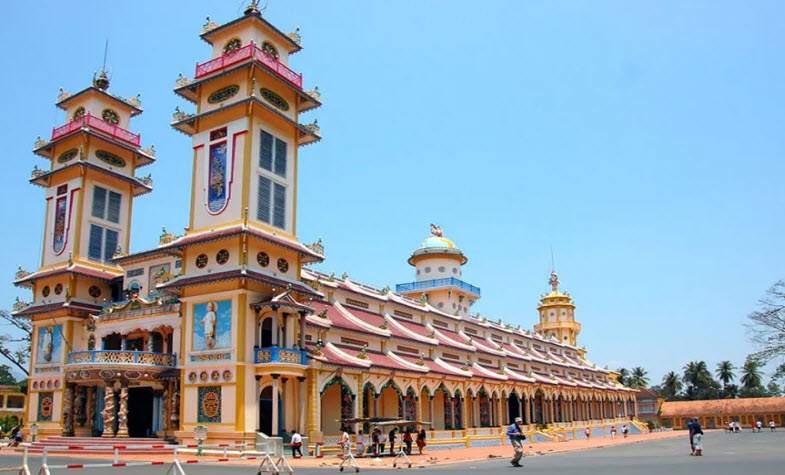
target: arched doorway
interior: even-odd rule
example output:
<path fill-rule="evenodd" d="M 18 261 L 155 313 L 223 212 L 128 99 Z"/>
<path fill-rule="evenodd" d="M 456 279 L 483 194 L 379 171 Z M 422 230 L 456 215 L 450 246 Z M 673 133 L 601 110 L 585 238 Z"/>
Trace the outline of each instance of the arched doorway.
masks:
<path fill-rule="evenodd" d="M 390 380 L 382 386 L 380 393 L 380 412 L 379 416 L 387 418 L 403 418 L 403 395 L 400 389 L 392 380 Z"/>
<path fill-rule="evenodd" d="M 521 414 L 521 404 L 518 396 L 516 391 L 512 391 L 510 395 L 507 399 L 508 419 L 511 424 L 517 417 L 523 417 Z"/>
<path fill-rule="evenodd" d="M 354 396 L 348 386 L 342 378 L 338 377 L 334 377 L 323 389 L 321 395 L 321 422 L 322 432 L 326 435 L 332 435 L 344 431 L 353 432 L 353 428 L 351 424 L 343 424 L 343 420 L 354 418 Z"/>
<path fill-rule="evenodd" d="M 273 392 L 271 386 L 267 386 L 261 390 L 259 398 L 259 424 L 258 431 L 268 435 L 273 435 Z M 279 409 L 281 406 L 279 403 Z"/>
<path fill-rule="evenodd" d="M 478 393 L 479 413 L 479 423 L 480 427 L 490 427 L 492 424 L 492 409 L 491 405 L 490 398 L 485 389 L 481 388 Z"/>
<path fill-rule="evenodd" d="M 403 408 L 404 412 L 403 417 L 407 420 L 417 420 L 417 396 L 413 388 L 409 387 L 404 398 L 403 403 Z M 413 428 L 415 426 L 410 426 Z"/>
<path fill-rule="evenodd" d="M 539 389 L 535 394 L 533 402 L 533 408 L 534 422 L 541 425 L 544 424 L 544 393 Z"/>
<path fill-rule="evenodd" d="M 259 329 L 259 347 L 264 348 L 273 346 L 273 322 L 274 316 L 270 316 L 262 319 Z"/>
<path fill-rule="evenodd" d="M 463 410 L 463 404 L 464 402 L 460 390 L 456 389 L 454 395 L 452 399 L 452 405 L 454 424 L 454 429 L 464 429 Z"/>

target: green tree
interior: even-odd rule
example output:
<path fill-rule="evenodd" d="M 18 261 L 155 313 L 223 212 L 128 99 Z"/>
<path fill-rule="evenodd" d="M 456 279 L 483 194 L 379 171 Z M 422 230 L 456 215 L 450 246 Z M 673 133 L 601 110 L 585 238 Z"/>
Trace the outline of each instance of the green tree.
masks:
<path fill-rule="evenodd" d="M 18 382 L 11 372 L 10 367 L 4 364 L 0 364 L 0 385 L 17 385 Z"/>
<path fill-rule="evenodd" d="M 629 376 L 630 374 L 628 369 L 622 367 L 617 370 L 619 374 L 619 376 L 618 381 L 623 385 L 628 386 L 629 384 Z"/>
<path fill-rule="evenodd" d="M 713 378 L 704 361 L 691 361 L 683 369 L 683 374 L 682 379 L 686 386 L 685 397 L 690 400 L 696 400 L 715 399 L 719 397 L 720 391 L 720 386 Z"/>
<path fill-rule="evenodd" d="M 675 372 L 671 371 L 664 376 L 660 389 L 660 396 L 667 400 L 673 400 L 677 398 L 682 389 L 682 382 L 679 376 Z"/>
<path fill-rule="evenodd" d="M 771 380 L 767 386 L 767 391 L 769 395 L 769 396 L 776 397 L 782 396 L 783 393 L 782 390 L 776 381 Z"/>
<path fill-rule="evenodd" d="M 649 381 L 646 370 L 641 367 L 636 367 L 632 369 L 630 377 L 628 378 L 629 386 L 636 389 L 645 387 L 648 385 Z"/>
<path fill-rule="evenodd" d="M 733 391 L 729 390 L 732 382 L 735 380 L 735 366 L 730 361 L 726 360 L 718 363 L 715 372 L 716 377 L 722 384 L 722 398 L 732 398 Z"/>
<path fill-rule="evenodd" d="M 762 376 L 761 371 L 762 363 L 752 355 L 749 355 L 741 369 L 742 373 L 740 380 L 741 384 L 741 395 L 744 397 L 761 397 L 766 395 L 766 391 L 762 383 Z"/>

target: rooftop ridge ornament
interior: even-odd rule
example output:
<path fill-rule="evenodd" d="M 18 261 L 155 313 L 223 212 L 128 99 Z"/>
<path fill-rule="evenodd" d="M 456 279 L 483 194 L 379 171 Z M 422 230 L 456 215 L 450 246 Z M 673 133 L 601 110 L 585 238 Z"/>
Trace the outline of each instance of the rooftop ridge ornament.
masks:
<path fill-rule="evenodd" d="M 179 89 L 179 88 L 184 87 L 192 83 L 194 81 L 193 80 L 185 76 L 181 73 L 178 73 L 178 77 L 176 79 L 175 83 L 175 87 Z"/>
<path fill-rule="evenodd" d="M 41 137 L 42 136 L 37 136 L 36 140 L 34 142 L 34 149 L 38 149 L 43 147 L 47 145 L 49 142 Z"/>
<path fill-rule="evenodd" d="M 312 123 L 304 125 L 305 129 L 309 132 L 315 135 L 320 135 L 320 128 L 318 124 L 318 120 L 314 119 Z"/>
<path fill-rule="evenodd" d="M 287 36 L 294 42 L 298 45 L 301 45 L 302 39 L 301 35 L 300 34 L 300 28 L 296 27 L 294 31 L 288 33 Z"/>
<path fill-rule="evenodd" d="M 162 232 L 160 236 L 159 237 L 159 245 L 163 245 L 168 244 L 175 240 L 177 238 L 174 234 L 167 231 L 165 227 L 162 227 Z"/>
<path fill-rule="evenodd" d="M 15 279 L 18 280 L 25 278 L 32 274 L 32 273 L 28 271 L 25 269 L 20 265 L 17 269 L 15 273 Z"/>
<path fill-rule="evenodd" d="M 218 28 L 219 25 L 211 20 L 210 16 L 206 16 L 206 21 L 203 25 L 202 28 L 202 34 L 206 33 L 216 28 Z"/>
<path fill-rule="evenodd" d="M 60 87 L 59 90 L 57 98 L 57 102 L 61 102 L 71 96 L 72 95 L 68 92 L 63 89 L 65 88 Z"/>
<path fill-rule="evenodd" d="M 266 5 L 260 10 L 258 5 L 260 0 L 252 0 L 250 4 L 246 8 L 243 15 L 252 15 L 261 16 L 262 10 L 266 10 Z"/>
<path fill-rule="evenodd" d="M 307 94 L 311 97 L 317 100 L 321 100 L 321 93 L 317 85 L 311 91 L 307 91 L 306 94 Z"/>
<path fill-rule="evenodd" d="M 439 225 L 432 223 L 430 225 L 430 229 L 431 235 L 438 237 L 443 237 L 443 233 L 442 229 Z"/>
<path fill-rule="evenodd" d="M 104 91 L 108 89 L 110 82 L 109 78 L 105 70 L 103 68 L 98 74 L 94 74 L 92 82 L 93 86 L 99 89 Z"/>
<path fill-rule="evenodd" d="M 556 293 L 558 292 L 558 288 L 559 282 L 558 276 L 555 270 L 552 270 L 550 274 L 549 283 L 551 286 L 553 292 Z"/>
<path fill-rule="evenodd" d="M 308 244 L 305 246 L 316 253 L 322 255 L 323 257 L 324 253 L 324 248 L 323 243 L 321 238 L 318 238 L 314 243 Z"/>

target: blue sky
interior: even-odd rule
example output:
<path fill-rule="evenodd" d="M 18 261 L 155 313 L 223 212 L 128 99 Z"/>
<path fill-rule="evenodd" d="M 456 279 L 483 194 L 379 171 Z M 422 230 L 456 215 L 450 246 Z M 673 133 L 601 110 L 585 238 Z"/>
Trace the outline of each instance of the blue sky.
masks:
<path fill-rule="evenodd" d="M 405 258 L 427 236 L 429 223 L 438 222 L 470 258 L 463 277 L 483 290 L 475 311 L 529 327 L 535 322 L 537 298 L 546 290 L 552 246 L 563 287 L 573 294 L 584 330 L 579 339 L 599 364 L 647 367 L 653 380 L 693 359 L 742 361 L 751 349 L 742 323 L 766 288 L 785 275 L 784 235 L 785 63 L 784 5 L 780 2 L 661 2 L 294 1 L 271 0 L 265 16 L 284 31 L 300 26 L 305 48 L 290 63 L 304 75 L 306 87 L 320 86 L 325 106 L 302 117 L 319 120 L 325 140 L 301 150 L 298 236 L 306 243 L 322 236 L 329 259 L 320 268 L 380 286 L 414 279 Z M 27 183 L 31 167 L 47 164 L 30 153 L 33 140 L 66 120 L 53 105 L 59 86 L 74 91 L 84 87 L 101 62 L 104 40 L 108 38 L 112 92 L 128 97 L 140 92 L 146 112 L 132 123 L 146 144 L 156 144 L 159 161 L 143 173 L 152 172 L 156 190 L 135 202 L 132 250 L 155 246 L 162 225 L 178 231 L 187 224 L 190 177 L 190 140 L 167 126 L 175 106 L 192 109 L 170 91 L 179 72 L 192 76 L 195 62 L 209 59 L 209 49 L 197 36 L 207 14 L 220 23 L 242 14 L 243 0 L 219 2 L 10 2 L 5 5 L 1 86 L 5 92 L 0 123 L 7 156 L 0 163 L 4 175 L 0 271 L 9 283 L 18 264 L 34 270 L 39 263 L 43 191 Z M 0 287 L 0 296 L 9 308 L 15 296 L 30 297 L 9 284 Z"/>

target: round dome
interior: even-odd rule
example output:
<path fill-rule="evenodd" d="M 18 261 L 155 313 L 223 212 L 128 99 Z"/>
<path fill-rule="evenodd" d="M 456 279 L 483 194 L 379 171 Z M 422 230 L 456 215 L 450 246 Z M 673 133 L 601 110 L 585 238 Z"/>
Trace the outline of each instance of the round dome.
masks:
<path fill-rule="evenodd" d="M 430 236 L 422 242 L 419 249 L 445 248 L 451 249 L 455 249 L 456 247 L 453 241 L 444 237 L 438 236 Z"/>

